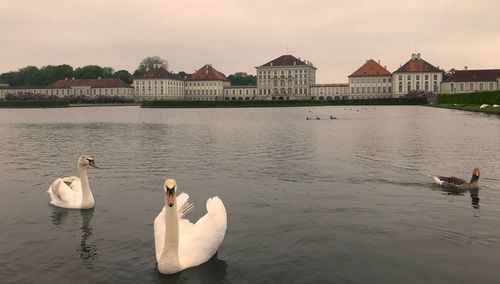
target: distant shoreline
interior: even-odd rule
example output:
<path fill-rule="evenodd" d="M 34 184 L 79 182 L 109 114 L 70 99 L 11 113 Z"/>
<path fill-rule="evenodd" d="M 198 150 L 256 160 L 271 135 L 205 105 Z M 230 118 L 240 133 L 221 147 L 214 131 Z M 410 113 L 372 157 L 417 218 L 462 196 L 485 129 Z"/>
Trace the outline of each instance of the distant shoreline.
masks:
<path fill-rule="evenodd" d="M 429 105 L 427 106 L 438 108 L 451 109 L 465 111 L 482 113 L 500 115 L 500 107 L 493 108 L 492 106 L 487 107 L 483 108 L 480 108 L 481 105 L 475 104 L 441 104 L 436 104 Z"/>
<path fill-rule="evenodd" d="M 174 101 L 170 100 L 144 101 L 140 103 L 71 103 L 65 100 L 27 100 L 5 101 L 0 101 L 0 108 L 57 108 L 80 107 L 95 107 L 118 106 L 139 106 L 143 108 L 248 108 L 281 107 L 303 107 L 326 106 L 365 106 L 376 105 L 381 106 L 385 105 L 389 106 L 406 105 L 423 105 L 426 103 L 424 98 L 386 98 L 382 99 L 368 99 L 346 100 L 285 100 L 267 101 L 263 100 L 241 101 Z"/>
<path fill-rule="evenodd" d="M 382 99 L 370 99 L 348 100 L 278 100 L 274 101 L 262 100 L 240 101 L 187 101 L 160 100 L 154 101 L 143 101 L 141 105 L 142 108 L 243 108 L 250 107 L 254 108 L 265 107 L 302 107 L 325 106 L 357 106 L 380 105 L 422 105 L 426 103 L 424 98 L 386 98 Z"/>

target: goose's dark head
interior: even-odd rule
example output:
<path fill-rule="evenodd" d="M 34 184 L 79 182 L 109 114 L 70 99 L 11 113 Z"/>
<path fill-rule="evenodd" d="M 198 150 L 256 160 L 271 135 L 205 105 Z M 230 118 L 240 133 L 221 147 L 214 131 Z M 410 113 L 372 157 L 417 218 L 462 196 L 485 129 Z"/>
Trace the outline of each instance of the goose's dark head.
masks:
<path fill-rule="evenodd" d="M 480 176 L 480 172 L 479 168 L 475 168 L 473 171 L 473 176 L 472 174 L 471 182 L 477 182 Z"/>

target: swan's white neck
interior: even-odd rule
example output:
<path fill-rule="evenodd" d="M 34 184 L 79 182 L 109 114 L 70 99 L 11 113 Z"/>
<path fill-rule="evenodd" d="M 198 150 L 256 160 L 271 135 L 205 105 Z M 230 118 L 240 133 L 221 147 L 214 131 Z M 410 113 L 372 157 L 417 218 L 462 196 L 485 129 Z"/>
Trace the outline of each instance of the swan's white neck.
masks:
<path fill-rule="evenodd" d="M 165 196 L 165 235 L 163 249 L 158 264 L 158 268 L 161 273 L 168 274 L 175 273 L 181 270 L 179 260 L 178 254 L 179 236 L 179 220 L 177 210 L 177 201 L 174 195 L 174 206 L 169 207 Z"/>
<path fill-rule="evenodd" d="M 79 163 L 78 166 L 78 170 L 81 182 L 82 190 L 82 209 L 83 209 L 93 208 L 94 204 L 94 201 L 92 193 L 90 189 L 89 183 L 86 171 L 86 167 L 82 166 L 81 167 Z"/>

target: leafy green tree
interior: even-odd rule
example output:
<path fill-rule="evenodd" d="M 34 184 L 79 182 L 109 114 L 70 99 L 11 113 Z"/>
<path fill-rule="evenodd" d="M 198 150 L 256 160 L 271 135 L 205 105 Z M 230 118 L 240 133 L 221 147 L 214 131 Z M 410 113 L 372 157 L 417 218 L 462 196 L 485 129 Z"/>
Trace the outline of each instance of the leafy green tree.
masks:
<path fill-rule="evenodd" d="M 138 76 L 143 75 L 145 74 L 147 69 L 149 68 L 153 68 L 155 64 L 159 64 L 163 66 L 167 71 L 168 69 L 168 61 L 158 56 L 151 56 L 143 59 L 136 70 L 134 72 L 134 76 Z"/>
<path fill-rule="evenodd" d="M 445 80 L 453 75 L 456 71 L 456 69 L 452 68 L 448 71 L 445 71 L 443 75 L 443 80 Z"/>
<path fill-rule="evenodd" d="M 112 77 L 120 79 L 129 84 L 131 84 L 133 80 L 133 78 L 131 74 L 126 70 L 121 70 L 114 72 Z"/>
<path fill-rule="evenodd" d="M 77 79 L 96 79 L 100 77 L 103 78 L 112 78 L 114 70 L 112 68 L 108 67 L 103 67 L 105 68 L 95 65 L 87 65 L 87 66 L 76 68 L 74 72 L 74 77 Z"/>
<path fill-rule="evenodd" d="M 38 74 L 39 70 L 36 66 L 27 66 L 18 70 L 16 81 L 20 82 L 19 86 L 20 85 L 32 86 L 36 84 L 36 77 L 40 75 Z"/>
<path fill-rule="evenodd" d="M 237 73 L 227 76 L 231 83 L 231 85 L 257 85 L 256 76 L 251 75 L 246 73 L 247 72 L 237 72 Z"/>
<path fill-rule="evenodd" d="M 177 74 L 179 77 L 185 80 L 190 74 L 187 74 L 187 73 L 183 71 L 179 71 Z"/>
<path fill-rule="evenodd" d="M 69 65 L 65 64 L 61 65 L 57 65 L 57 66 L 52 65 L 48 65 L 41 68 L 38 76 L 36 85 L 48 85 L 58 80 L 62 80 L 66 78 L 72 78 L 73 76 L 73 69 L 74 68 Z"/>

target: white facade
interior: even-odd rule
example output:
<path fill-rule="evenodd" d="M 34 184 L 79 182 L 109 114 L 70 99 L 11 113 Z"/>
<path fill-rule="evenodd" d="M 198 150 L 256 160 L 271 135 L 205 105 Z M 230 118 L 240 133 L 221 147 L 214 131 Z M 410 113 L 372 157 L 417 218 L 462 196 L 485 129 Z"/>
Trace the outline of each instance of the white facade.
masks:
<path fill-rule="evenodd" d="M 392 89 L 395 97 L 401 97 L 407 94 L 411 91 L 425 91 L 439 93 L 440 91 L 440 85 L 443 79 L 443 72 L 437 68 L 431 65 L 422 59 L 421 60 L 420 54 L 412 54 L 412 59 L 392 74 Z"/>
<path fill-rule="evenodd" d="M 311 100 L 332 100 L 349 99 L 349 84 L 316 84 L 310 86 L 311 94 Z"/>
<path fill-rule="evenodd" d="M 160 79 L 134 79 L 133 86 L 135 90 L 135 94 L 136 100 L 140 101 L 147 100 L 157 100 L 161 99 L 174 100 L 180 100 L 184 99 L 184 82 L 181 80 L 162 78 Z"/>
<path fill-rule="evenodd" d="M 310 86 L 315 84 L 316 80 L 316 69 L 311 62 L 304 62 L 290 55 L 285 55 L 270 62 L 262 66 L 256 67 L 257 79 L 257 86 L 259 97 L 270 99 L 311 99 Z"/>
<path fill-rule="evenodd" d="M 361 77 L 349 77 L 349 83 L 350 99 L 363 99 L 384 98 L 388 98 L 392 97 L 392 76 L 365 76 Z"/>
<path fill-rule="evenodd" d="M 121 86 L 113 87 L 96 87 L 89 84 L 87 85 L 65 87 L 38 86 L 28 87 L 4 87 L 0 88 L 0 96 L 3 100 L 7 94 L 26 94 L 24 93 L 42 94 L 50 96 L 52 95 L 62 97 L 91 96 L 98 96 L 103 95 L 110 96 L 114 96 L 133 97 L 134 93 L 134 89 L 131 87 L 125 87 Z"/>
<path fill-rule="evenodd" d="M 256 100 L 260 99 L 258 94 L 258 90 L 256 86 L 251 86 L 245 85 L 247 86 L 228 86 L 224 88 L 224 100 Z"/>
<path fill-rule="evenodd" d="M 231 85 L 229 81 L 213 80 L 198 80 L 196 81 L 186 81 L 185 83 L 186 87 L 186 91 L 185 96 L 187 100 L 222 100 L 224 96 L 224 88 Z"/>
<path fill-rule="evenodd" d="M 445 79 L 441 84 L 441 91 L 444 93 L 465 93 L 474 92 L 491 91 L 500 90 L 500 69 L 488 69 L 468 70 L 466 66 L 464 70 L 456 70 Z"/>
<path fill-rule="evenodd" d="M 500 90 L 500 79 L 496 81 L 469 82 L 441 82 L 441 93 L 465 93 L 474 92 L 491 91 Z"/>
<path fill-rule="evenodd" d="M 440 84 L 442 80 L 443 76 L 443 72 L 407 72 L 403 73 L 394 73 L 392 78 L 393 82 L 393 92 L 397 98 L 406 95 L 410 91 L 416 90 L 420 90 L 438 93 L 440 92 Z"/>
<path fill-rule="evenodd" d="M 133 86 L 135 90 L 135 97 L 137 101 L 150 100 L 180 100 L 184 99 L 185 89 L 185 83 L 181 78 L 165 69 L 160 65 L 156 65 L 154 68 L 148 69 L 144 76 L 138 76 L 134 77 Z"/>

